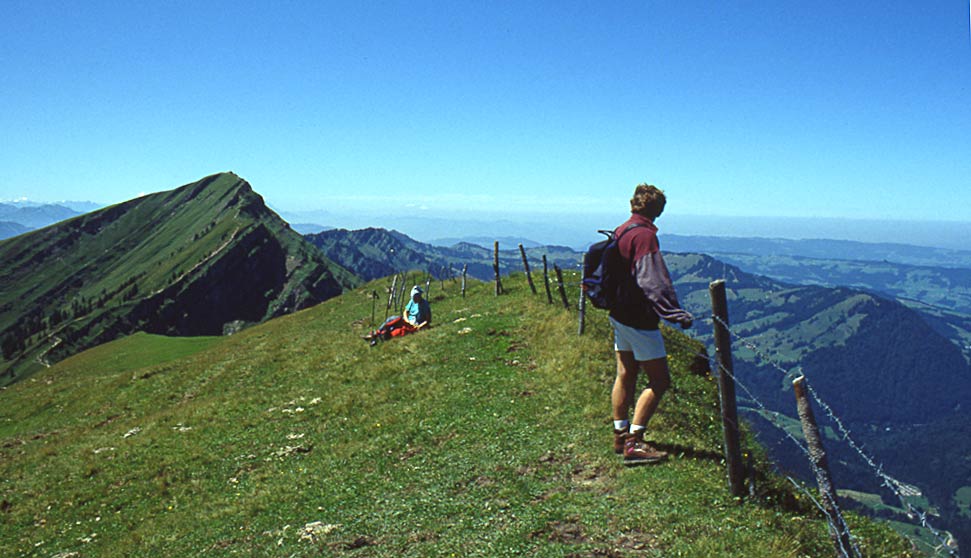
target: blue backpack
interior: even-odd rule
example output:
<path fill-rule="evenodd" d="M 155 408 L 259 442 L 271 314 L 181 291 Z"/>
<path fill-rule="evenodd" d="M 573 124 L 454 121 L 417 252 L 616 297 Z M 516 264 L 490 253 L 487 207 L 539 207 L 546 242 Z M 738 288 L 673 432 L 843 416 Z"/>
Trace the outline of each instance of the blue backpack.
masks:
<path fill-rule="evenodd" d="M 629 268 L 630 264 L 621 256 L 619 249 L 619 241 L 629 230 L 643 225 L 631 224 L 615 237 L 614 231 L 598 230 L 608 238 L 591 245 L 585 254 L 582 284 L 582 289 L 589 301 L 597 308 L 611 310 L 620 296 L 620 291 L 630 274 Z"/>

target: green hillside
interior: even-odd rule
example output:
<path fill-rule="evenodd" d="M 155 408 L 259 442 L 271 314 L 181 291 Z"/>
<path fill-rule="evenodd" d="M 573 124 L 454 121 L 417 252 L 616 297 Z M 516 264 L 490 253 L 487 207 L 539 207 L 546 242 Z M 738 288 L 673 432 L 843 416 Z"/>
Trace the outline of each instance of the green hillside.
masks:
<path fill-rule="evenodd" d="M 432 285 L 433 328 L 370 348 L 359 336 L 368 331 L 373 306 L 370 293 L 386 283 L 383 279 L 314 307 L 255 326 L 231 337 L 177 338 L 138 334 L 85 351 L 0 392 L 0 556 L 576 556 L 816 557 L 834 554 L 819 511 L 789 485 L 771 476 L 761 451 L 754 449 L 755 495 L 740 502 L 729 496 L 723 464 L 715 382 L 690 370 L 701 347 L 680 333 L 665 330 L 675 380 L 649 435 L 674 455 L 666 464 L 626 469 L 611 451 L 608 394 L 614 368 L 604 314 L 592 313 L 584 336 L 577 338 L 575 316 L 531 293 L 521 275 L 505 279 L 506 296 L 494 297 L 492 285 L 473 283 L 464 299 L 453 282 Z M 853 516 L 849 521 L 865 556 L 913 556 L 910 545 L 883 525 Z"/>
<path fill-rule="evenodd" d="M 0 385 L 11 383 L 75 352 L 139 330 L 172 335 L 217 335 L 315 304 L 355 284 L 355 276 L 329 261 L 269 209 L 246 181 L 231 173 L 220 173 L 170 191 L 148 195 L 0 242 L 0 263 L 5 271 L 0 278 Z"/>

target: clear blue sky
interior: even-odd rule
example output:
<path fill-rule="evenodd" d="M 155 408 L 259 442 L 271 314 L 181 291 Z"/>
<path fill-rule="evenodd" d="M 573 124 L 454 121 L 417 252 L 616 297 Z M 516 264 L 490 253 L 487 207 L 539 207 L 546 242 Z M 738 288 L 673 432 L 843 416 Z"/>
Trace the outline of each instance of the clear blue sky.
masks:
<path fill-rule="evenodd" d="M 351 208 L 365 202 L 392 209 L 413 202 L 413 214 L 461 208 L 574 213 L 625 208 L 634 185 L 646 180 L 667 190 L 670 214 L 827 217 L 971 221 L 971 47 L 969 3 L 962 0 L 807 2 L 802 1 L 718 2 L 421 2 L 126 2 L 6 0 L 0 3 L 0 199 L 123 201 L 144 193 L 172 188 L 227 169 L 247 178 L 272 206 L 286 210 Z"/>

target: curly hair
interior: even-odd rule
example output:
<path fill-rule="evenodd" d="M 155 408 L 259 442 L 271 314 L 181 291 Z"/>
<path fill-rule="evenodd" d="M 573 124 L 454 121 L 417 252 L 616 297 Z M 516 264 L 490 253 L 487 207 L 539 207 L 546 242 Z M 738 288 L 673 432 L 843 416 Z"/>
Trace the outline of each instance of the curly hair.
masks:
<path fill-rule="evenodd" d="M 650 219 L 660 216 L 664 209 L 666 202 L 666 198 L 663 191 L 656 187 L 656 186 L 642 183 L 637 186 L 633 196 L 630 201 L 632 212 L 642 215 Z"/>

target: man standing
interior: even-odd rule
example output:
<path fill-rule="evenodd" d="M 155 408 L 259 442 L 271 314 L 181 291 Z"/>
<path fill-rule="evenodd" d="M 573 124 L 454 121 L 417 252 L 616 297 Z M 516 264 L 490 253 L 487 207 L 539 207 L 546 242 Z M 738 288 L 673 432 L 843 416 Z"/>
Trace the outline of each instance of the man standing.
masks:
<path fill-rule="evenodd" d="M 693 316 L 680 306 L 666 266 L 660 252 L 655 221 L 663 211 L 666 201 L 663 191 L 652 185 L 639 184 L 631 200 L 631 218 L 614 231 L 617 236 L 626 231 L 618 244 L 620 255 L 630 266 L 631 276 L 622 287 L 618 303 L 611 309 L 609 318 L 614 330 L 617 373 L 611 396 L 614 424 L 614 451 L 623 455 L 625 466 L 659 462 L 667 457 L 667 453 L 656 449 L 644 441 L 644 434 L 649 421 L 656 411 L 661 398 L 671 384 L 663 339 L 659 327 L 661 317 L 686 329 L 692 325 Z M 648 376 L 649 384 L 639 395 L 634 406 L 633 423 L 628 420 L 629 407 L 634 396 L 640 370 Z"/>

